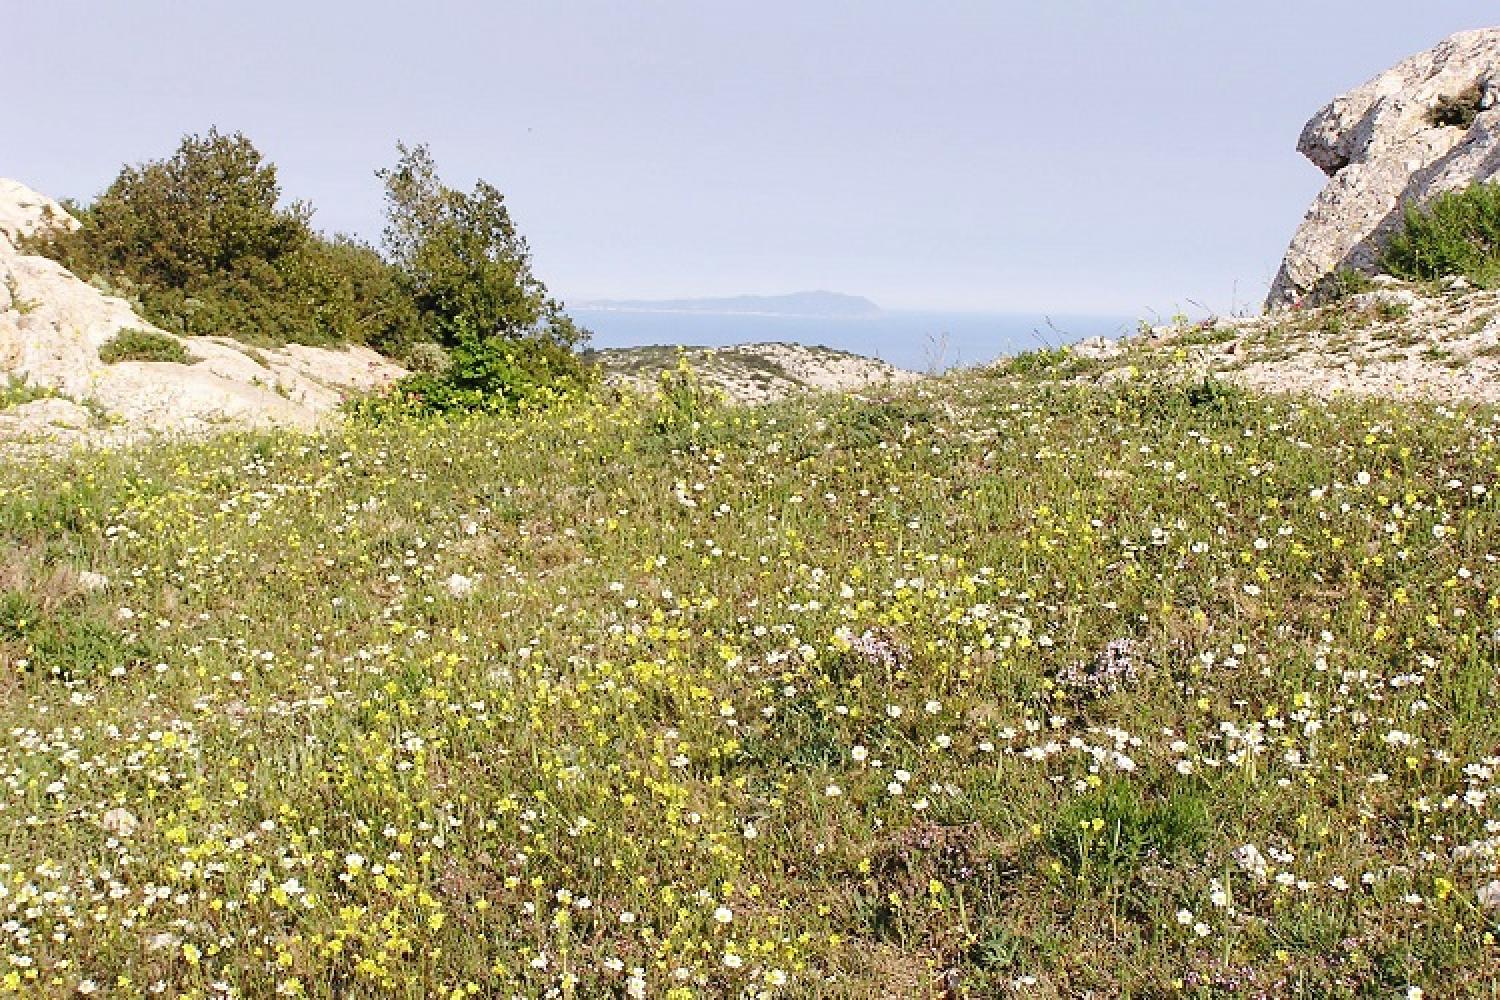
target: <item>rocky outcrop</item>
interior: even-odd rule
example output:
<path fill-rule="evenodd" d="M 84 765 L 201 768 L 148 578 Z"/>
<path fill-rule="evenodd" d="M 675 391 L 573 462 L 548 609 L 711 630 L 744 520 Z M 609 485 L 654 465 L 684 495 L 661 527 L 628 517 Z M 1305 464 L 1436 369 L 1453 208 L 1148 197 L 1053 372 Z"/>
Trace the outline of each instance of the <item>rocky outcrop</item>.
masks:
<path fill-rule="evenodd" d="M 1267 300 L 1268 310 L 1296 305 L 1327 276 L 1345 268 L 1371 272 L 1386 240 L 1401 221 L 1406 205 L 1423 203 L 1434 195 L 1500 176 L 1500 28 L 1463 32 L 1396 66 L 1324 107 L 1304 128 L 1297 148 L 1331 178 L 1314 202 L 1293 239 Z"/>
<path fill-rule="evenodd" d="M 195 361 L 191 364 L 125 361 L 106 365 L 98 349 L 125 329 L 160 332 L 135 313 L 128 301 L 102 293 L 53 260 L 20 252 L 18 242 L 44 227 L 78 225 L 58 203 L 16 182 L 0 178 L 0 390 L 19 385 L 56 394 L 51 398 L 0 409 L 0 438 L 48 438 L 71 441 L 116 439 L 150 433 L 181 433 L 228 427 L 314 427 L 350 393 L 379 388 L 405 372 L 368 348 L 326 349 L 296 346 L 255 351 L 228 338 L 179 338 Z"/>
<path fill-rule="evenodd" d="M 599 366 L 608 385 L 649 394 L 657 387 L 660 376 L 685 359 L 704 385 L 720 393 L 731 403 L 751 405 L 770 402 L 805 392 L 860 390 L 913 381 L 921 376 L 876 359 L 837 350 L 790 343 L 753 343 L 720 348 L 655 346 L 602 349 L 589 354 Z"/>

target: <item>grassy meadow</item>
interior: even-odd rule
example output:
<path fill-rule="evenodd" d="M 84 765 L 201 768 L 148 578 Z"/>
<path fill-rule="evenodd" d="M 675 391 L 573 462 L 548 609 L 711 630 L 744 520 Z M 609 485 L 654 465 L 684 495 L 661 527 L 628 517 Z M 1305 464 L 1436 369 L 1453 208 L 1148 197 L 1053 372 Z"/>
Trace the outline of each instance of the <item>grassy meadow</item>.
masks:
<path fill-rule="evenodd" d="M 1034 359 L 870 397 L 824 396 L 759 408 L 721 409 L 694 396 L 581 403 L 530 416 L 353 424 L 318 436 L 247 435 L 0 467 L 0 996 L 391 997 L 1448 997 L 1500 995 L 1496 672 L 1499 419 L 1487 410 L 1255 397 L 1214 383 L 1060 386 Z"/>

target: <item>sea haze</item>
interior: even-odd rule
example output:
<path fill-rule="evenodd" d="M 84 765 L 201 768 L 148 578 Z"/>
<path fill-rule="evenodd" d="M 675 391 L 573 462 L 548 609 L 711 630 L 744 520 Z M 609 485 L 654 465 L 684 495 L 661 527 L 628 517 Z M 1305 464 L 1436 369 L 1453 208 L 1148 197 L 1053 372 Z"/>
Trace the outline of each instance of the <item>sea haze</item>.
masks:
<path fill-rule="evenodd" d="M 753 313 L 582 307 L 567 310 L 576 321 L 593 332 L 591 347 L 606 348 L 652 345 L 717 346 L 773 341 L 830 347 L 877 358 L 905 369 L 925 372 L 992 361 L 999 357 L 1046 346 L 1053 347 L 1097 335 L 1115 338 L 1136 328 L 1134 317 L 924 312 L 886 310 L 860 316 L 820 316 Z"/>

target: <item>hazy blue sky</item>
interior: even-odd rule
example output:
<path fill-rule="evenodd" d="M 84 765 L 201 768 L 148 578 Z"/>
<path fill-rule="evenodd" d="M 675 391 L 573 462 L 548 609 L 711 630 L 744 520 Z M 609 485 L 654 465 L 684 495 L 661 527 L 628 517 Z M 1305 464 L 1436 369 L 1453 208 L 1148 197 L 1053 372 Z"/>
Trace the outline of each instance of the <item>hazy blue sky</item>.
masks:
<path fill-rule="evenodd" d="M 0 171 L 55 195 L 92 196 L 124 163 L 168 154 L 184 131 L 243 130 L 279 165 L 285 193 L 313 201 L 321 227 L 378 236 L 381 194 L 371 170 L 392 160 L 395 140 L 428 141 L 447 180 L 489 179 L 506 192 L 545 281 L 562 297 L 667 297 L 826 288 L 867 295 L 887 306 L 1143 313 L 1199 302 L 1220 310 L 1259 301 L 1321 175 L 1293 151 L 1300 125 L 1326 100 L 1456 30 L 1500 22 L 1495 3 L 1394 0 L 1239 2 L 880 2 L 780 2 L 379 2 L 10 0 L 4 6 L 7 101 L 0 141 Z"/>

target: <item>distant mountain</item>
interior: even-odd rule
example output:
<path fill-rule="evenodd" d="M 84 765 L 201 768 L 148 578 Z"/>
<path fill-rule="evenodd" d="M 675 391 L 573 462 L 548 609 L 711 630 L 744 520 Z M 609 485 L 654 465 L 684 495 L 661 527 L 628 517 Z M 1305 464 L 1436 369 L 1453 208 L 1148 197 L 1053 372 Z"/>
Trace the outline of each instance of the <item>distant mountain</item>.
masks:
<path fill-rule="evenodd" d="M 581 310 L 640 312 L 700 313 L 724 315 L 756 315 L 802 317 L 864 318 L 882 315 L 880 307 L 867 298 L 826 291 L 812 291 L 770 296 L 749 295 L 721 298 L 662 300 L 601 300 L 571 303 L 572 308 Z"/>

